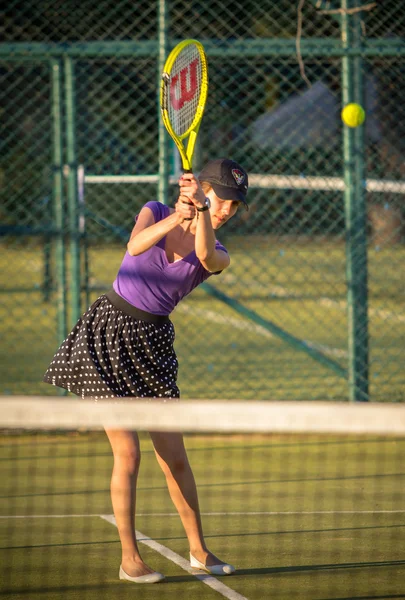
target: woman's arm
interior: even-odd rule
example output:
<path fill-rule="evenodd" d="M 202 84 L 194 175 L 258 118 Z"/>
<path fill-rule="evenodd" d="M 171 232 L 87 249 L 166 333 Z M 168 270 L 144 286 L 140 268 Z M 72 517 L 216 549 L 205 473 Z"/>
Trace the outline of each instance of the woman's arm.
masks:
<path fill-rule="evenodd" d="M 221 271 L 228 267 L 230 263 L 229 255 L 224 251 L 216 249 L 216 240 L 214 231 L 211 221 L 210 211 L 197 212 L 197 219 L 195 239 L 195 251 L 198 258 L 206 270 L 210 272 L 216 272 Z M 180 180 L 180 193 L 188 198 L 198 208 L 204 206 L 205 200 L 205 195 L 199 182 L 192 173 L 186 173 Z"/>
<path fill-rule="evenodd" d="M 216 249 L 216 240 L 209 211 L 197 213 L 197 222 L 195 246 L 196 255 L 206 270 L 214 273 L 223 270 L 229 266 L 230 262 L 230 257 L 225 251 Z"/>
<path fill-rule="evenodd" d="M 179 224 L 183 222 L 185 218 L 193 218 L 195 214 L 195 208 L 187 204 L 178 202 L 175 211 L 164 219 L 155 223 L 153 212 L 149 207 L 143 207 L 139 215 L 130 237 L 127 247 L 128 252 L 132 257 L 143 253 L 148 250 L 163 238 L 167 233 L 173 229 Z"/>

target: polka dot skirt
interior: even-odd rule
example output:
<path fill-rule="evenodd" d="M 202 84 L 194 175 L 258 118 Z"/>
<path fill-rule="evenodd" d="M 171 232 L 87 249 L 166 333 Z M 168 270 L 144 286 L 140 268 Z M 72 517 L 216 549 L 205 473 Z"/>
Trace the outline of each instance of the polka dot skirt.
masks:
<path fill-rule="evenodd" d="M 95 400 L 127 396 L 160 398 L 179 398 L 180 394 L 176 383 L 178 370 L 178 362 L 173 346 L 175 334 L 173 324 L 169 321 L 162 324 L 156 324 L 136 319 L 117 308 L 103 294 L 85 313 L 59 348 L 44 376 L 44 382 L 61 387 L 82 397 L 93 397 Z"/>

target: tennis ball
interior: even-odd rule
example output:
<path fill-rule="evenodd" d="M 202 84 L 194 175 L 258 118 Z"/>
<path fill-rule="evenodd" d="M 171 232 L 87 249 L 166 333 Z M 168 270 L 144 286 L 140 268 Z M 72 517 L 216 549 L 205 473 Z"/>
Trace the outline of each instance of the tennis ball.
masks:
<path fill-rule="evenodd" d="M 363 108 L 359 104 L 355 103 L 351 103 L 346 105 L 343 109 L 341 113 L 341 117 L 344 123 L 348 126 L 354 128 L 360 126 L 364 122 L 365 118 L 365 112 Z"/>

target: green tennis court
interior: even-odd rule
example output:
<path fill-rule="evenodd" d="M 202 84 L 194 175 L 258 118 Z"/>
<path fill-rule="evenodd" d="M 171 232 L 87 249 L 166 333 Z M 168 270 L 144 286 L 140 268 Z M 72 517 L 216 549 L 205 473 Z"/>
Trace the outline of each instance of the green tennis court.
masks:
<path fill-rule="evenodd" d="M 173 314 L 177 335 L 175 346 L 180 360 L 179 381 L 183 396 L 189 398 L 224 398 L 302 400 L 313 399 L 347 399 L 347 381 L 303 352 L 299 351 L 202 290 L 196 290 Z M 215 279 L 214 285 L 246 307 L 312 346 L 343 367 L 347 367 L 348 356 L 347 305 L 345 295 L 344 242 L 285 240 L 250 236 L 245 242 L 240 238 L 230 238 L 226 243 L 231 252 L 232 264 L 228 271 Z M 40 381 L 57 346 L 56 331 L 56 294 L 51 295 L 50 301 L 44 302 L 40 288 L 43 269 L 42 246 L 34 241 L 23 247 L 17 242 L 3 248 L 0 273 L 0 288 L 8 291 L 24 288 L 37 288 L 37 292 L 15 292 L 2 295 L 2 318 L 0 322 L 0 332 L 4 342 L 0 349 L 0 379 L 3 393 L 52 394 L 54 390 Z M 405 261 L 405 249 L 401 246 L 393 246 L 383 250 L 369 249 L 370 288 L 369 309 L 370 349 L 370 382 L 371 398 L 375 401 L 402 401 L 404 397 L 404 374 L 402 366 L 405 360 L 403 339 L 405 332 L 400 264 Z M 99 290 L 91 293 L 91 299 L 110 288 L 122 259 L 125 244 L 90 247 L 91 285 Z M 195 354 L 195 339 L 190 337 L 190 331 L 198 331 L 199 353 Z M 266 260 L 266 271 L 260 266 L 264 256 Z M 205 385 L 207 376 L 211 385 Z"/>
<path fill-rule="evenodd" d="M 405 562 L 403 552 L 405 513 L 403 501 L 405 438 L 259 435 L 254 436 L 188 435 L 186 440 L 199 491 L 205 533 L 210 549 L 237 566 L 236 575 L 219 579 L 226 588 L 215 590 L 155 550 L 143 545 L 142 553 L 147 562 L 167 576 L 166 582 L 154 586 L 135 586 L 118 580 L 120 546 L 116 528 L 106 520 L 112 513 L 109 495 L 109 483 L 112 459 L 108 442 L 103 433 L 70 433 L 3 436 L 0 456 L 1 506 L 0 533 L 0 561 L 3 584 L 2 596 L 11 599 L 92 598 L 218 598 L 222 597 L 255 599 L 274 598 L 337 599 L 346 598 L 405 598 Z M 157 465 L 147 434 L 142 436 L 143 457 L 139 482 L 136 527 L 142 534 L 187 560 L 187 541 L 166 489 L 164 478 Z"/>

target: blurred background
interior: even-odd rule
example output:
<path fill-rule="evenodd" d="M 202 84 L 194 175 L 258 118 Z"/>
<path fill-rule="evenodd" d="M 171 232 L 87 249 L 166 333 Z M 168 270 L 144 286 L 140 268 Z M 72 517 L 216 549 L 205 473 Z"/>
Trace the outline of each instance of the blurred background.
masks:
<path fill-rule="evenodd" d="M 0 153 L 0 394 L 53 394 L 55 390 L 40 381 L 56 349 L 87 305 L 113 285 L 136 214 L 148 199 L 174 203 L 180 166 L 176 151 L 162 128 L 158 107 L 158 85 L 163 62 L 171 48 L 183 38 L 196 38 L 204 44 L 208 58 L 210 87 L 193 166 L 196 172 L 210 159 L 227 156 L 241 163 L 250 174 L 249 212 L 241 211 L 218 235 L 231 253 L 231 268 L 194 292 L 173 314 L 180 367 L 179 383 L 183 398 L 310 400 L 363 400 L 401 402 L 405 401 L 405 270 L 405 106 L 405 10 L 398 0 L 370 3 L 361 8 L 361 2 L 265 0 L 237 5 L 229 0 L 146 2 L 137 1 L 11 0 L 1 8 L 0 78 L 1 135 Z M 366 109 L 366 123 L 353 131 L 343 125 L 339 115 L 345 103 L 355 101 Z"/>

